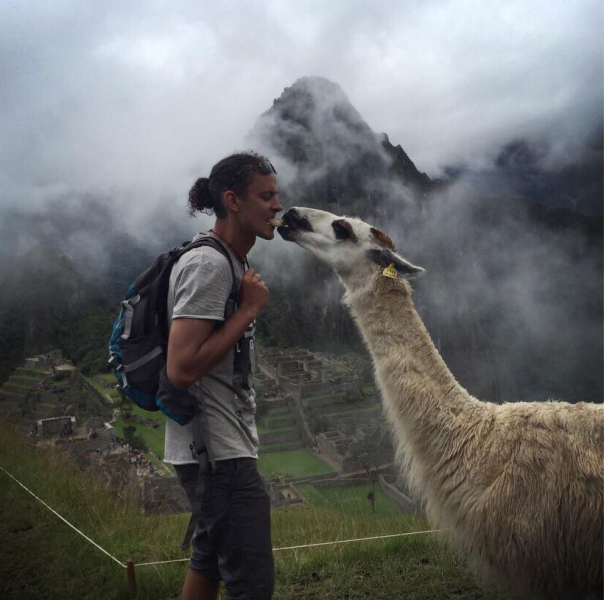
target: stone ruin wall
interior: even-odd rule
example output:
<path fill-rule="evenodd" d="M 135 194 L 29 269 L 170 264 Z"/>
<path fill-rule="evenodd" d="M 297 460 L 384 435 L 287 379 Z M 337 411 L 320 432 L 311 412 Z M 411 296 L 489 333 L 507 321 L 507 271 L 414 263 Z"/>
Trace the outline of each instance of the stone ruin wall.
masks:
<path fill-rule="evenodd" d="M 355 410 L 356 400 L 362 400 L 361 387 L 367 383 L 367 377 L 374 377 L 367 361 L 354 357 L 340 357 L 336 360 L 326 355 L 299 349 L 287 350 L 272 348 L 264 348 L 259 352 L 258 369 L 268 378 L 273 378 L 284 394 L 290 398 L 290 407 L 299 430 L 308 444 L 317 447 L 319 452 L 343 471 L 355 471 L 370 465 L 390 463 L 393 459 L 393 451 L 388 439 L 381 435 L 377 441 L 369 439 L 375 427 L 382 419 L 379 407 L 361 409 L 353 416 L 324 415 L 328 413 L 349 412 Z"/>

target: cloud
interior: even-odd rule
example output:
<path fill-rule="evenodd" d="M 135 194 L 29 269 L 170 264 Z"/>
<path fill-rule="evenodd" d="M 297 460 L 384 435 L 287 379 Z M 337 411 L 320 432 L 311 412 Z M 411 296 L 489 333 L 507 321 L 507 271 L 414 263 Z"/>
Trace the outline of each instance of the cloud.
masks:
<path fill-rule="evenodd" d="M 430 270 L 415 294 L 426 319 L 434 319 L 434 332 L 444 323 L 468 323 L 487 328 L 493 315 L 502 317 L 490 330 L 502 349 L 510 330 L 526 331 L 533 343 L 573 349 L 594 334 L 590 296 L 601 304 L 601 271 L 592 256 L 577 256 L 575 239 L 541 238 L 510 217 L 499 229 L 484 226 L 475 212 L 497 187 L 501 193 L 510 182 L 472 175 L 492 165 L 504 144 L 526 138 L 545 150 L 538 161 L 552 170 L 573 159 L 582 143 L 602 121 L 602 6 L 596 1 L 539 0 L 486 3 L 473 0 L 383 1 L 377 9 L 360 0 L 244 3 L 231 0 L 215 3 L 140 1 L 91 3 L 33 0 L 27 3 L 6 1 L 0 5 L 0 68 L 4 76 L 0 99 L 0 218 L 2 229 L 16 246 L 36 237 L 26 216 L 35 214 L 40 235 L 62 239 L 73 253 L 88 252 L 90 261 L 102 254 L 105 224 L 156 247 L 209 222 L 186 221 L 186 198 L 193 181 L 227 153 L 247 147 L 245 136 L 282 90 L 304 75 L 320 75 L 338 83 L 373 132 L 387 132 L 394 146 L 401 144 L 418 169 L 436 176 L 446 164 L 469 164 L 470 170 L 446 194 L 436 198 L 432 215 L 416 231 L 388 216 L 407 213 L 412 204 L 407 189 L 388 182 L 375 194 L 385 198 L 381 225 L 397 240 L 404 255 Z M 255 251 L 269 281 L 279 275 L 288 284 L 298 279 L 299 249 L 278 242 L 259 242 Z M 288 184 L 309 176 L 275 155 L 285 200 L 299 205 L 301 198 L 288 195 Z M 329 133 L 320 118 L 315 123 L 315 139 L 329 145 Z M 459 314 L 459 306 L 472 306 L 472 316 Z M 581 285 L 564 287 L 568 274 Z M 326 162 L 345 164 L 345 153 Z M 573 328 L 562 325 L 570 316 L 576 321 Z M 313 296 L 323 294 L 313 280 Z M 601 342 L 588 342 L 601 353 Z M 338 296 L 330 286 L 325 297 Z"/>
<path fill-rule="evenodd" d="M 1 205 L 45 203 L 57 190 L 108 195 L 140 211 L 162 203 L 166 195 L 184 198 L 191 182 L 225 154 L 243 147 L 245 135 L 282 89 L 302 75 L 322 75 L 338 82 L 374 131 L 387 132 L 395 145 L 400 143 L 422 171 L 438 173 L 442 165 L 467 161 L 477 164 L 490 158 L 488 153 L 513 137 L 546 136 L 563 147 L 586 134 L 602 114 L 602 8 L 597 1 L 574 3 L 557 0 L 492 4 L 469 0 L 434 2 L 384 2 L 379 10 L 371 10 L 361 1 L 245 4 L 231 1 L 216 3 L 105 2 L 93 5 L 67 0 L 49 3 L 35 0 L 27 3 L 5 2 L 0 8 L 3 90 L 0 100 L 0 134 L 5 143 L 0 151 Z"/>
<path fill-rule="evenodd" d="M 253 132 L 260 147 L 270 153 L 278 165 L 290 165 L 292 170 L 281 177 L 293 204 L 311 206 L 339 214 L 357 214 L 392 235 L 404 257 L 428 270 L 427 276 L 417 282 L 416 304 L 432 335 L 456 375 L 474 394 L 492 399 L 598 398 L 601 394 L 602 250 L 597 220 L 532 201 L 521 191 L 527 180 L 535 191 L 551 188 L 552 175 L 542 170 L 549 165 L 549 146 L 520 143 L 509 145 L 498 166 L 491 163 L 489 169 L 468 169 L 447 186 L 435 186 L 427 199 L 413 192 L 387 168 L 362 169 L 365 163 L 384 165 L 391 159 L 335 85 L 324 80 L 303 79 L 287 90 L 271 112 L 262 116 Z M 278 281 L 285 286 L 288 299 L 302 295 L 309 303 L 324 306 L 329 317 L 318 320 L 315 340 L 321 337 L 326 326 L 339 318 L 338 331 L 346 330 L 336 301 L 343 290 L 302 250 L 285 255 L 278 244 L 271 244 L 270 252 L 256 255 L 269 282 Z M 574 195 L 582 190 L 582 185 L 597 183 L 597 171 L 588 182 L 576 182 L 567 189 Z M 336 118 L 341 115 L 351 115 L 351 121 Z"/>

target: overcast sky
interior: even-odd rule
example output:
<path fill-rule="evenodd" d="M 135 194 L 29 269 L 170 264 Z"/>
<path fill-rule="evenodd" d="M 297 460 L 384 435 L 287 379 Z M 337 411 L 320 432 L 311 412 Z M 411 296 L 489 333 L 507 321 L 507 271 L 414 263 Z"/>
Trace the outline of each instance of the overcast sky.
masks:
<path fill-rule="evenodd" d="M 245 147 L 243 140 L 257 118 L 287 86 L 303 75 L 321 75 L 337 82 L 374 131 L 388 133 L 393 144 L 401 144 L 420 170 L 436 176 L 443 164 L 488 161 L 498 147 L 517 136 L 546 137 L 562 158 L 602 120 L 603 74 L 601 0 L 424 0 L 366 1 L 344 0 L 242 2 L 162 1 L 0 0 L 0 139 L 0 209 L 18 202 L 36 206 L 63 193 L 88 192 L 118 197 L 127 202 L 156 204 L 176 197 L 184 199 L 191 182 L 225 154 Z"/>

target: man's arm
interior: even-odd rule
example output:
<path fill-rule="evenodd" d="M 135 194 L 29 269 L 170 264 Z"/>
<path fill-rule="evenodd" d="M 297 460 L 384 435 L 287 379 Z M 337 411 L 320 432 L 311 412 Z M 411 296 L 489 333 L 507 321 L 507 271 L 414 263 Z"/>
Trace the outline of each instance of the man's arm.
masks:
<path fill-rule="evenodd" d="M 257 317 L 268 301 L 269 291 L 259 274 L 255 274 L 253 269 L 248 269 L 244 275 L 239 290 L 239 304 L 237 309 L 220 330 L 214 331 L 214 320 L 181 318 L 172 320 L 168 345 L 167 371 L 168 379 L 178 389 L 186 389 L 212 370 L 236 344 L 243 335 L 251 322 Z"/>

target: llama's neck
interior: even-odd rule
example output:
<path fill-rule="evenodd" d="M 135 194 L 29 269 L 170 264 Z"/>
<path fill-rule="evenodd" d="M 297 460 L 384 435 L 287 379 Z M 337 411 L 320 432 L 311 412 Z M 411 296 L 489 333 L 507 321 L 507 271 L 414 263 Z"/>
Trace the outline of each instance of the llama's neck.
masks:
<path fill-rule="evenodd" d="M 472 397 L 458 383 L 440 356 L 413 305 L 410 285 L 402 279 L 392 280 L 377 273 L 362 282 L 344 281 L 347 291 L 344 301 L 350 308 L 366 341 L 373 358 L 387 413 L 397 430 L 399 441 L 415 454 L 420 456 L 432 466 L 441 461 L 443 451 L 450 452 L 467 442 L 468 429 L 482 418 L 485 405 Z"/>

